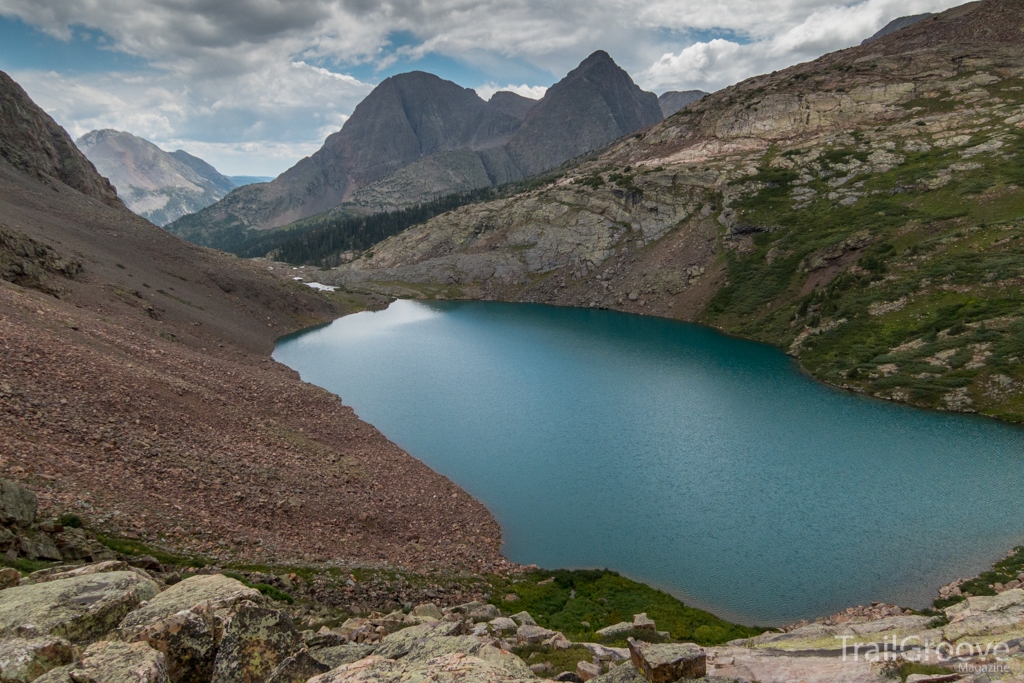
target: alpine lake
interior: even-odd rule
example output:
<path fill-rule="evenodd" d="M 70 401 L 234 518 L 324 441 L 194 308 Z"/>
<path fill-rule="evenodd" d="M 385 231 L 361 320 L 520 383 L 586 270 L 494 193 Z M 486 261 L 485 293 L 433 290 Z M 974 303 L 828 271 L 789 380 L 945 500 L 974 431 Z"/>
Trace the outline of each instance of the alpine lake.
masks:
<path fill-rule="evenodd" d="M 740 623 L 769 626 L 817 617 L 876 600 L 919 608 L 930 605 L 940 584 L 983 571 L 1024 538 L 1024 430 L 971 415 L 930 412 L 860 396 L 820 384 L 801 372 L 795 361 L 772 347 L 728 337 L 701 326 L 608 311 L 487 302 L 419 302 L 399 300 L 383 311 L 358 313 L 279 341 L 274 358 L 298 371 L 304 380 L 330 390 L 398 445 L 484 502 L 503 528 L 504 553 L 511 561 L 551 568 L 608 568 L 676 595 L 687 603 Z"/>

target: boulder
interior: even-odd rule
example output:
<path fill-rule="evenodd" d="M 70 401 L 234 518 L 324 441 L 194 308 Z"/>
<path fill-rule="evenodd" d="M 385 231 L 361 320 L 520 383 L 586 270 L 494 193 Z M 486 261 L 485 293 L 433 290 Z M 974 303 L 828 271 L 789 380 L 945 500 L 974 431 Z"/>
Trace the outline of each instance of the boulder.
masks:
<path fill-rule="evenodd" d="M 418 617 L 440 620 L 444 615 L 435 603 L 424 603 L 413 608 L 412 615 Z"/>
<path fill-rule="evenodd" d="M 602 673 L 602 668 L 598 665 L 591 662 L 582 661 L 578 662 L 576 672 L 579 678 L 583 681 L 588 681 L 599 677 Z"/>
<path fill-rule="evenodd" d="M 205 602 L 167 617 L 157 619 L 147 625 L 119 631 L 121 637 L 132 642 L 144 642 L 164 655 L 171 683 L 204 683 L 210 680 L 221 636 L 221 626 Z"/>
<path fill-rule="evenodd" d="M 518 629 L 516 633 L 517 642 L 522 643 L 539 644 L 555 635 L 554 631 L 538 626 L 522 625 Z"/>
<path fill-rule="evenodd" d="M 580 643 L 580 645 L 590 651 L 596 660 L 614 662 L 626 661 L 631 659 L 631 655 L 628 648 L 621 648 L 609 647 L 594 643 Z"/>
<path fill-rule="evenodd" d="M 604 674 L 592 680 L 595 683 L 646 683 L 647 679 L 641 674 L 630 661 L 610 669 L 607 674 Z"/>
<path fill-rule="evenodd" d="M 26 583 L 34 584 L 92 574 L 119 571 L 132 571 L 127 563 L 119 561 L 106 561 L 82 566 L 72 566 L 62 565 L 41 570 L 31 573 L 26 579 Z"/>
<path fill-rule="evenodd" d="M 419 640 L 401 659 L 388 659 L 375 654 L 355 662 L 338 667 L 324 674 L 310 679 L 308 683 L 396 683 L 414 681 L 436 681 L 437 683 L 459 681 L 466 683 L 515 683 L 521 681 L 537 682 L 535 675 L 521 659 L 484 641 L 471 637 L 440 637 Z"/>
<path fill-rule="evenodd" d="M 488 622 L 492 630 L 492 631 L 500 633 L 517 629 L 516 622 L 507 617 L 499 617 Z"/>
<path fill-rule="evenodd" d="M 619 623 L 597 630 L 596 635 L 606 638 L 618 636 L 633 630 L 635 626 L 630 622 L 619 622 Z"/>
<path fill-rule="evenodd" d="M 0 479 L 0 524 L 9 526 L 14 525 L 28 527 L 36 521 L 37 499 L 35 493 L 10 480 Z"/>
<path fill-rule="evenodd" d="M 375 627 L 370 620 L 362 618 L 350 618 L 337 628 L 336 632 L 352 642 L 363 642 L 368 636 L 375 634 Z"/>
<path fill-rule="evenodd" d="M 63 666 L 54 668 L 33 681 L 33 683 L 74 683 L 71 678 L 70 674 L 77 667 L 73 664 Z"/>
<path fill-rule="evenodd" d="M 583 683 L 583 679 L 575 672 L 567 671 L 558 674 L 552 679 L 561 683 Z"/>
<path fill-rule="evenodd" d="M 310 678 L 327 671 L 331 668 L 311 656 L 308 649 L 304 648 L 298 652 L 283 660 L 271 673 L 263 683 L 304 683 Z"/>
<path fill-rule="evenodd" d="M 705 651 L 695 644 L 651 644 L 629 638 L 628 642 L 632 664 L 651 683 L 672 683 L 682 678 L 694 679 L 704 677 L 707 672 L 707 659 Z"/>
<path fill-rule="evenodd" d="M 642 613 L 634 615 L 632 625 L 633 629 L 656 630 L 656 625 L 655 621 L 649 618 L 646 613 Z"/>
<path fill-rule="evenodd" d="M 475 622 L 488 622 L 494 619 L 501 617 L 501 612 L 497 607 L 491 604 L 486 604 L 471 610 L 466 615 Z"/>
<path fill-rule="evenodd" d="M 390 659 L 396 659 L 404 656 L 420 641 L 427 639 L 435 639 L 441 637 L 450 637 L 458 635 L 462 629 L 461 622 L 438 621 L 406 628 L 384 637 L 375 650 L 375 654 Z"/>
<path fill-rule="evenodd" d="M 477 601 L 471 601 L 471 602 L 458 605 L 452 608 L 452 611 L 458 613 L 467 615 L 475 610 L 483 607 L 484 603 Z"/>
<path fill-rule="evenodd" d="M 957 673 L 952 672 L 948 674 L 912 674 L 907 677 L 905 683 L 948 683 L 960 680 L 961 675 Z"/>
<path fill-rule="evenodd" d="M 52 537 L 48 534 L 35 529 L 23 529 L 19 535 L 19 554 L 29 559 L 35 560 L 56 561 L 62 560 L 61 554 Z"/>
<path fill-rule="evenodd" d="M 282 612 L 264 607 L 251 602 L 241 602 L 236 605 L 234 612 L 225 623 L 223 636 L 216 655 L 211 683 L 260 683 L 283 661 L 300 650 L 304 644 L 301 636 L 294 626 L 290 617 Z"/>
<path fill-rule="evenodd" d="M 375 647 L 371 645 L 362 645 L 352 643 L 343 645 L 332 646 L 323 648 L 310 648 L 310 655 L 315 659 L 331 669 L 363 659 L 373 654 Z"/>
<path fill-rule="evenodd" d="M 41 683 L 168 683 L 167 672 L 162 655 L 143 643 L 128 644 L 117 641 L 102 641 L 89 646 L 78 664 L 54 670 L 37 680 Z"/>
<path fill-rule="evenodd" d="M 61 580 L 14 587 L 4 590 L 0 602 L 0 637 L 35 637 L 47 634 L 63 637 L 73 642 L 87 641 L 107 633 L 143 601 L 153 599 L 160 590 L 156 583 L 133 572 L 109 572 L 74 577 Z"/>
<path fill-rule="evenodd" d="M 529 613 L 525 611 L 520 612 L 511 616 L 511 617 L 517 624 L 522 625 L 526 625 L 535 626 L 538 624 L 536 622 Z"/>
<path fill-rule="evenodd" d="M 120 625 L 120 631 L 126 631 L 135 627 L 148 625 L 158 619 L 165 618 L 204 602 L 209 604 L 209 609 L 218 609 L 232 606 L 244 600 L 259 603 L 263 601 L 262 595 L 255 589 L 250 588 L 234 579 L 217 574 L 193 576 L 172 585 L 146 604 L 127 615 Z"/>
<path fill-rule="evenodd" d="M 303 632 L 304 641 L 307 647 L 311 649 L 318 649 L 332 647 L 347 644 L 348 640 L 345 636 L 331 631 L 324 626 L 318 633 Z"/>
<path fill-rule="evenodd" d="M 89 537 L 83 529 L 64 527 L 62 531 L 53 535 L 54 542 L 59 550 L 62 560 L 66 562 L 77 562 L 83 560 L 93 562 L 117 559 L 115 553 L 95 539 Z"/>
<path fill-rule="evenodd" d="M 565 650 L 572 647 L 573 643 L 569 640 L 560 632 L 556 632 L 554 636 L 544 641 L 543 644 L 556 650 Z"/>
<path fill-rule="evenodd" d="M 0 641 L 0 682 L 5 683 L 29 683 L 54 668 L 72 663 L 74 659 L 73 647 L 66 639 L 51 636 L 30 639 L 14 638 Z"/>
<path fill-rule="evenodd" d="M 0 590 L 19 585 L 21 578 L 21 574 L 15 569 L 8 567 L 0 569 Z"/>

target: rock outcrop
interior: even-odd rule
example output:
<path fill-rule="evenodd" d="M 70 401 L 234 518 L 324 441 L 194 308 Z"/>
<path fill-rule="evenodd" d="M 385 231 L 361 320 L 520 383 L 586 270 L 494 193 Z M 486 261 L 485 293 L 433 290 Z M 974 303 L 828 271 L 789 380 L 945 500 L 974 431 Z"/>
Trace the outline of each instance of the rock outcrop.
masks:
<path fill-rule="evenodd" d="M 230 180 L 220 174 L 209 164 L 180 150 L 173 153 L 165 152 L 151 142 L 126 132 L 106 129 L 91 131 L 77 140 L 76 145 L 96 167 L 98 171 L 112 182 L 121 198 L 130 210 L 158 225 L 165 225 L 183 216 L 200 210 L 224 197 L 234 186 Z"/>
<path fill-rule="evenodd" d="M 74 145 L 60 126 L 30 99 L 23 89 L 4 72 L 0 72 L 0 158 L 16 168 L 45 182 L 49 179 L 56 180 L 104 204 L 115 207 L 122 205 L 113 186 L 95 171 L 95 167 Z"/>

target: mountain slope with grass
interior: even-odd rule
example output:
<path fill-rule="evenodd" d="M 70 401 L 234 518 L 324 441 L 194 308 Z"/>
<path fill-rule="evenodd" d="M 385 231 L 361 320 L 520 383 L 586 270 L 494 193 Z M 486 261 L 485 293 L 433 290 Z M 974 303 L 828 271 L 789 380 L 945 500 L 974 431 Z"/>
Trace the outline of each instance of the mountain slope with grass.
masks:
<path fill-rule="evenodd" d="M 539 189 L 505 199 L 461 208 L 397 235 L 332 274 L 331 281 L 420 296 L 490 298 L 606 308 L 697 321 L 774 345 L 796 356 L 817 378 L 861 392 L 938 409 L 978 412 L 1024 422 L 1024 182 L 1020 162 L 1024 144 L 1024 17 L 1014 1 L 987 0 L 958 7 L 867 43 L 777 73 L 756 77 L 701 99 L 652 128 L 618 142 Z"/>

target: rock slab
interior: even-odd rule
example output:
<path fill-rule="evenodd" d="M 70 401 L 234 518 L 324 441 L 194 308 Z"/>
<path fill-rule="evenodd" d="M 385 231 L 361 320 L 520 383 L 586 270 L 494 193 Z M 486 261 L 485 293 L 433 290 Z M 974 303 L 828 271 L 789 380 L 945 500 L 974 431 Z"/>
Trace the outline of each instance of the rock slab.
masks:
<path fill-rule="evenodd" d="M 695 644 L 650 644 L 630 638 L 628 642 L 632 663 L 641 674 L 651 683 L 672 683 L 680 679 L 697 679 L 705 676 L 707 672 L 707 659 L 705 651 Z"/>

